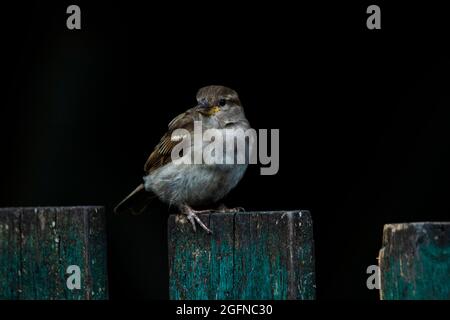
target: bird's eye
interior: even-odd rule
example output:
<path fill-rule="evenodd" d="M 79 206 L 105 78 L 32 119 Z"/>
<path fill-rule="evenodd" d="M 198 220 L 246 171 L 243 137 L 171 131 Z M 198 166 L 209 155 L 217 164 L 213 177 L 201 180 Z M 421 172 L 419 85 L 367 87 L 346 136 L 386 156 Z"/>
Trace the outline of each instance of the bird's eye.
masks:
<path fill-rule="evenodd" d="M 224 106 L 226 105 L 226 99 L 223 99 L 223 98 L 219 100 L 219 105 L 223 107 Z"/>

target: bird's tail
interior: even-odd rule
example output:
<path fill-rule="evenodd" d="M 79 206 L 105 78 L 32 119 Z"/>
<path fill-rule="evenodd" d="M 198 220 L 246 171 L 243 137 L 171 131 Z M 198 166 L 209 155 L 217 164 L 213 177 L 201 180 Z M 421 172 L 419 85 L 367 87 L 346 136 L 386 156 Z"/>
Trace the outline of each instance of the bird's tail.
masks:
<path fill-rule="evenodd" d="M 150 203 L 152 199 L 156 197 L 156 196 L 146 191 L 143 184 L 141 184 L 114 208 L 114 213 L 120 213 L 128 211 L 134 214 L 139 214 L 143 212 Z"/>

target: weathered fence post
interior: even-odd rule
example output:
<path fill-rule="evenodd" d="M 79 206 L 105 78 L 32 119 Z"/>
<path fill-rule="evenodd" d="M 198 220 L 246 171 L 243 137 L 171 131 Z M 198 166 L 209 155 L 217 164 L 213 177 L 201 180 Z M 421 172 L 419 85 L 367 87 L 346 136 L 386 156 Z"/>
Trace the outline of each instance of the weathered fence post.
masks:
<path fill-rule="evenodd" d="M 383 246 L 380 252 L 379 259 L 381 282 L 381 299 L 392 300 L 435 299 L 450 299 L 450 222 L 426 222 L 422 223 L 385 224 L 383 235 Z"/>
<path fill-rule="evenodd" d="M 0 299 L 18 299 L 22 300 L 35 299 L 67 299 L 71 300 L 82 299 L 107 299 L 106 246 L 105 217 L 104 207 L 73 207 L 47 208 L 38 208 L 8 208 L 0 209 Z"/>
<path fill-rule="evenodd" d="M 219 299 L 315 299 L 314 248 L 312 222 L 309 211 L 290 211 L 286 212 L 211 213 L 199 216 L 213 231 L 212 236 L 200 229 L 195 234 L 191 226 L 184 217 L 173 215 L 169 217 L 168 228 L 170 282 L 169 291 L 171 299 Z"/>

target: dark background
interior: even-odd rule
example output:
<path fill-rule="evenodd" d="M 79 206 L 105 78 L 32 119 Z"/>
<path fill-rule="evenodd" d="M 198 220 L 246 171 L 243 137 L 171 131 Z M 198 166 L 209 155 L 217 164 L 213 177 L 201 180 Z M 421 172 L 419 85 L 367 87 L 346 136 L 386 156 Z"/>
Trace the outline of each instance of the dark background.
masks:
<path fill-rule="evenodd" d="M 2 90 L 0 116 L 1 165 L 0 206 L 106 205 L 108 217 L 110 289 L 111 299 L 167 298 L 166 208 L 162 204 L 153 216 L 113 216 L 112 207 L 141 182 L 143 164 L 173 117 L 194 105 L 197 88 L 211 84 L 224 84 L 237 90 L 253 128 L 280 128 L 280 170 L 276 176 L 259 176 L 259 166 L 252 166 L 241 183 L 225 201 L 230 206 L 243 206 L 248 210 L 310 209 L 313 215 L 316 250 L 317 293 L 318 299 L 378 299 L 378 292 L 366 289 L 366 267 L 377 262 L 383 224 L 395 222 L 449 220 L 450 164 L 449 56 L 444 46 L 449 37 L 445 20 L 445 10 L 434 5 L 382 4 L 382 30 L 368 31 L 365 26 L 367 4 L 342 4 L 292 5 L 282 2 L 244 6 L 236 2 L 152 5 L 139 2 L 89 3 L 82 1 L 43 3 L 37 1 L 14 6 L 3 4 L 0 21 Z M 66 28 L 66 7 L 71 4 L 79 4 L 82 11 L 82 31 L 71 31 Z"/>

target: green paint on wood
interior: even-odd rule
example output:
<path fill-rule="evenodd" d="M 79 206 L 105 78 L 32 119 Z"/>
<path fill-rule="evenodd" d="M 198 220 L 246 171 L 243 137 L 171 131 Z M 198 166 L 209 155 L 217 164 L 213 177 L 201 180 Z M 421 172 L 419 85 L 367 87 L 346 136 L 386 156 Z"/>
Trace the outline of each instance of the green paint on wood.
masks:
<path fill-rule="evenodd" d="M 450 299 L 450 222 L 432 222 L 430 223 L 414 223 L 385 225 L 383 236 L 383 247 L 380 251 L 381 293 L 381 298 L 387 300 Z"/>
<path fill-rule="evenodd" d="M 207 267 L 212 270 L 216 270 L 216 272 L 210 274 L 210 291 L 207 299 L 209 298 L 217 300 L 222 300 L 233 299 L 233 272 L 230 272 L 230 266 L 233 266 L 234 260 L 234 215 L 230 214 L 219 214 L 209 215 L 210 227 L 216 230 L 221 230 L 221 236 L 213 236 L 206 240 L 211 241 L 211 253 L 210 266 Z"/>
<path fill-rule="evenodd" d="M 66 299 L 70 300 L 93 299 L 107 299 L 106 244 L 105 216 L 103 207 L 74 207 L 42 208 L 10 208 L 0 209 L 0 299 L 18 299 L 22 300 L 37 299 L 41 300 L 52 299 Z M 65 282 L 70 275 L 65 273 L 69 265 L 76 265 L 80 267 L 81 275 L 81 288 L 70 290 Z"/>
<path fill-rule="evenodd" d="M 312 221 L 309 211 L 292 211 L 290 212 L 267 212 L 227 214 L 223 213 L 204 214 L 199 217 L 214 231 L 211 236 L 200 230 L 194 233 L 191 226 L 184 217 L 170 216 L 168 225 L 169 237 L 169 259 L 170 275 L 169 290 L 171 299 L 209 299 L 213 300 L 232 299 L 315 299 L 314 250 L 312 231 Z"/>

